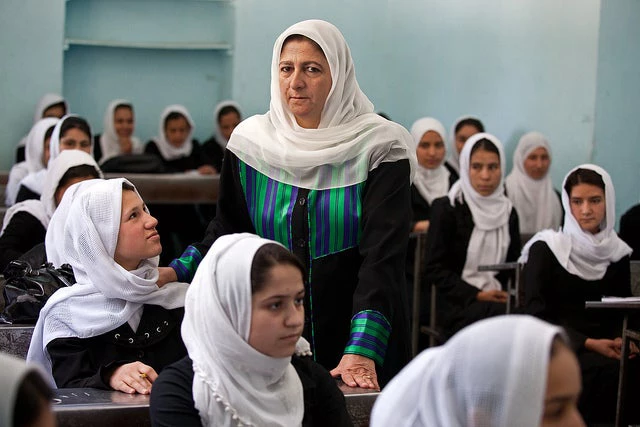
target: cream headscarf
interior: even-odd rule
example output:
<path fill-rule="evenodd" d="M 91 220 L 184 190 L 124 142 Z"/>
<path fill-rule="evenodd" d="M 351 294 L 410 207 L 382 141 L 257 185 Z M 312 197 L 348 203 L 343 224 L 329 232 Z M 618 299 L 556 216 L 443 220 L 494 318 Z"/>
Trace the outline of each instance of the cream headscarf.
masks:
<path fill-rule="evenodd" d="M 451 128 L 450 137 L 451 152 L 448 161 L 449 164 L 456 172 L 460 173 L 460 154 L 457 149 L 456 144 L 456 128 L 460 122 L 470 119 L 474 119 L 480 121 L 478 117 L 470 115 L 466 115 L 458 118 L 453 124 Z"/>
<path fill-rule="evenodd" d="M 133 108 L 131 102 L 123 99 L 116 99 L 108 105 L 103 118 L 103 131 L 100 137 L 99 142 L 102 154 L 99 164 L 103 164 L 108 160 L 121 154 L 119 138 L 115 130 L 114 121 L 114 116 L 116 108 L 122 106 L 129 106 L 133 112 Z M 138 154 L 142 153 L 144 148 L 139 139 L 134 136 L 131 136 L 132 151 L 131 154 Z"/>
<path fill-rule="evenodd" d="M 444 165 L 444 156 L 442 162 L 435 169 L 428 169 L 418 164 L 413 183 L 422 197 L 430 204 L 436 198 L 445 196 L 448 192 L 449 188 L 449 181 L 450 173 Z M 411 126 L 411 134 L 414 144 L 414 150 L 416 150 L 424 134 L 429 131 L 433 131 L 439 134 L 445 144 L 446 138 L 446 132 L 444 127 L 440 121 L 430 117 L 426 117 L 418 120 Z"/>
<path fill-rule="evenodd" d="M 160 305 L 168 310 L 183 306 L 187 285 L 183 283 L 168 284 L 160 289 L 157 285 L 159 256 L 142 261 L 136 270 L 128 271 L 115 262 L 114 257 L 121 220 L 123 183 L 130 184 L 125 178 L 95 182 L 74 198 L 67 216 L 62 217 L 57 210 L 51 220 L 52 225 L 60 220 L 64 222 L 64 235 L 62 239 L 54 242 L 46 238 L 46 246 L 52 243 L 65 262 L 71 265 L 77 282 L 74 286 L 58 290 L 47 302 L 41 312 L 33 333 L 27 360 L 36 362 L 43 366 L 53 384 L 50 359 L 46 349 L 48 343 L 58 338 L 88 338 L 103 334 L 133 320 L 139 323 L 144 304 Z M 131 329 L 136 330 L 138 324 L 133 324 Z"/>
<path fill-rule="evenodd" d="M 19 389 L 27 375 L 34 371 L 41 375 L 41 370 L 36 366 L 27 364 L 22 360 L 7 354 L 0 353 L 0 390 L 2 390 L 2 396 L 0 399 L 0 425 L 8 427 L 15 425 L 14 420 L 14 410 Z"/>
<path fill-rule="evenodd" d="M 372 411 L 371 426 L 426 427 L 538 427 L 542 419 L 551 349 L 555 337 L 560 337 L 566 344 L 567 340 L 560 328 L 529 316 L 511 315 L 496 317 L 479 321 L 461 330 L 444 345 L 426 350 L 419 355 L 388 384 L 377 399 Z"/>
<path fill-rule="evenodd" d="M 188 111 L 184 106 L 175 104 L 167 107 L 163 110 L 160 119 L 158 136 L 156 136 L 153 140 L 165 161 L 175 160 L 184 157 L 188 157 L 191 153 L 193 148 L 191 140 L 195 129 L 195 125 Z M 184 116 L 190 126 L 190 131 L 183 144 L 179 147 L 172 145 L 168 140 L 165 133 L 165 121 L 168 115 L 175 112 Z"/>
<path fill-rule="evenodd" d="M 360 89 L 356 80 L 355 70 L 348 45 L 339 30 L 330 23 L 319 20 L 310 20 L 297 23 L 287 29 L 279 36 L 274 45 L 271 70 L 271 99 L 269 112 L 243 121 L 234 131 L 227 148 L 237 155 L 241 160 L 265 175 L 280 182 L 310 189 L 324 189 L 349 186 L 366 180 L 369 172 L 384 162 L 393 162 L 403 159 L 410 159 L 412 171 L 416 168 L 416 154 L 411 149 L 411 138 L 406 129 L 375 114 L 373 105 Z M 290 35 L 302 35 L 316 42 L 322 49 L 330 66 L 332 85 L 324 107 L 318 129 L 307 129 L 300 127 L 280 94 L 279 83 L 279 60 L 284 41 Z"/>
<path fill-rule="evenodd" d="M 304 409 L 302 384 L 288 357 L 274 358 L 261 353 L 248 344 L 252 313 L 251 268 L 254 257 L 259 248 L 266 244 L 277 243 L 251 234 L 244 233 L 223 236 L 217 239 L 201 263 L 187 294 L 185 305 L 185 315 L 182 325 L 182 336 L 194 367 L 193 395 L 196 408 L 199 412 L 203 426 L 300 426 L 303 417 Z M 204 324 L 212 327 L 203 329 Z"/>
<path fill-rule="evenodd" d="M 495 277 L 495 272 L 478 272 L 479 265 L 488 265 L 501 263 L 505 261 L 510 242 L 509 221 L 512 208 L 512 204 L 504 194 L 504 174 L 505 164 L 503 148 L 501 142 L 493 135 L 486 133 L 478 133 L 467 140 L 460 156 L 460 178 L 452 187 L 449 193 L 450 204 L 454 207 L 456 202 L 466 203 L 470 209 L 474 222 L 474 226 L 468 246 L 466 259 L 462 274 L 463 280 L 483 291 L 502 289 L 500 282 Z M 492 142 L 497 148 L 499 152 L 501 175 L 500 183 L 492 194 L 488 196 L 483 196 L 476 192 L 470 181 L 470 162 L 471 152 L 476 143 L 482 139 L 486 139 Z"/>
<path fill-rule="evenodd" d="M 505 183 L 507 194 L 517 211 L 519 220 L 520 232 L 524 234 L 531 234 L 546 229 L 558 229 L 562 219 L 562 207 L 559 199 L 553 188 L 553 184 L 549 174 L 538 180 L 531 178 L 524 169 L 524 163 L 530 153 L 541 147 L 545 149 L 551 157 L 551 148 L 545 137 L 540 132 L 530 132 L 521 137 L 513 157 L 513 169 L 506 179 Z"/>
<path fill-rule="evenodd" d="M 615 224 L 615 191 L 610 175 L 599 166 L 591 164 L 583 164 L 571 170 L 565 177 L 562 187 L 562 203 L 565 211 L 563 231 L 544 230 L 538 233 L 524 246 L 519 262 L 527 263 L 530 247 L 537 241 L 544 241 L 553 253 L 561 266 L 571 274 L 576 275 L 582 279 L 591 281 L 603 278 L 611 262 L 616 262 L 625 256 L 631 254 L 632 250 L 624 241 L 620 239 L 613 228 Z M 571 212 L 569 195 L 564 188 L 568 177 L 578 169 L 588 169 L 594 171 L 602 177 L 605 187 L 606 214 L 597 234 L 593 234 L 583 231 L 579 224 Z"/>
<path fill-rule="evenodd" d="M 222 109 L 226 107 L 231 107 L 235 108 L 241 121 L 242 118 L 240 106 L 237 102 L 230 100 L 225 100 L 217 104 L 214 110 L 213 117 L 214 123 L 214 127 L 215 139 L 218 145 L 224 149 L 228 143 L 228 139 L 224 137 L 221 131 L 219 120 L 219 115 Z"/>

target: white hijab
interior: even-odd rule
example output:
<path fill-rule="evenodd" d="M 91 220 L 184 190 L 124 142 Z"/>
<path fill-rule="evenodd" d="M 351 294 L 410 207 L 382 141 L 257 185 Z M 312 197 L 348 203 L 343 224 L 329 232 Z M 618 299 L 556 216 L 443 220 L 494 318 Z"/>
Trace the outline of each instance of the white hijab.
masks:
<path fill-rule="evenodd" d="M 303 390 L 299 377 L 290 362 L 291 357 L 277 358 L 267 356 L 254 349 L 248 342 L 252 311 L 252 300 L 250 274 L 254 255 L 265 244 L 276 243 L 251 234 L 244 233 L 223 236 L 217 239 L 201 263 L 187 294 L 185 305 L 185 315 L 182 325 L 182 336 L 194 368 L 193 395 L 196 409 L 199 411 L 203 426 L 300 426 L 304 413 Z M 202 325 L 211 325 L 205 330 Z"/>
<path fill-rule="evenodd" d="M 0 426 L 11 426 L 15 425 L 14 418 L 14 410 L 17 398 L 18 391 L 27 375 L 35 371 L 42 375 L 41 371 L 37 366 L 26 364 L 25 361 L 4 353 L 0 353 L 0 389 L 3 393 L 0 397 Z"/>
<path fill-rule="evenodd" d="M 388 384 L 377 399 L 372 411 L 371 426 L 424 427 L 539 427 L 542 418 L 551 350 L 554 338 L 559 336 L 566 344 L 567 340 L 560 328 L 529 316 L 510 315 L 496 317 L 479 321 L 461 330 L 444 345 L 423 351 Z"/>
<path fill-rule="evenodd" d="M 466 259 L 461 278 L 482 291 L 495 290 L 501 290 L 501 284 L 495 277 L 495 272 L 478 272 L 479 265 L 499 264 L 505 261 L 510 242 L 509 223 L 512 205 L 504 193 L 504 176 L 505 164 L 503 147 L 500 141 L 493 135 L 486 133 L 478 133 L 467 140 L 460 155 L 460 178 L 452 187 L 448 195 L 452 206 L 457 202 L 466 203 L 470 209 L 474 222 L 474 226 L 468 246 Z M 471 184 L 469 175 L 471 151 L 477 142 L 482 139 L 487 139 L 495 145 L 499 152 L 501 172 L 501 179 L 499 185 L 491 195 L 483 196 L 474 190 Z"/>
<path fill-rule="evenodd" d="M 224 149 L 228 143 L 228 139 L 224 137 L 221 130 L 219 122 L 219 115 L 222 109 L 226 107 L 231 107 L 235 108 L 239 116 L 240 120 L 242 120 L 240 105 L 236 102 L 231 100 L 224 100 L 217 104 L 214 110 L 213 116 L 214 122 L 214 127 L 215 139 L 218 144 Z"/>
<path fill-rule="evenodd" d="M 97 181 L 74 199 L 66 217 L 58 216 L 57 210 L 50 222 L 64 221 L 64 237 L 56 241 L 46 240 L 46 247 L 50 244 L 57 246 L 56 250 L 73 269 L 77 283 L 71 287 L 60 289 L 47 301 L 41 312 L 33 333 L 27 360 L 36 362 L 43 366 L 53 382 L 50 359 L 46 349 L 47 344 L 55 339 L 68 337 L 87 338 L 104 334 L 134 319 L 139 322 L 144 304 L 158 305 L 170 309 L 183 306 L 187 284 L 175 283 L 159 288 L 156 284 L 158 277 L 158 256 L 143 260 L 136 270 L 128 271 L 115 262 L 114 257 L 120 227 L 123 183 L 130 184 L 125 178 Z M 133 324 L 132 329 L 137 330 L 137 324 Z"/>
<path fill-rule="evenodd" d="M 71 168 L 76 166 L 85 165 L 93 166 L 101 178 L 103 174 L 92 156 L 80 150 L 64 150 L 55 160 L 51 162 L 46 174 L 43 190 L 39 200 L 27 200 L 14 205 L 6 212 L 0 234 L 1 236 L 14 215 L 23 211 L 30 214 L 39 220 L 46 230 L 50 220 L 56 208 L 55 193 L 65 173 Z"/>
<path fill-rule="evenodd" d="M 49 128 L 56 125 L 59 119 L 55 118 L 43 118 L 35 123 L 26 137 L 25 152 L 25 161 L 19 163 L 13 166 L 10 172 L 6 189 L 6 205 L 10 206 L 14 204 L 22 180 L 31 173 L 35 173 L 46 168 L 42 163 L 42 157 L 44 150 L 44 137 Z"/>
<path fill-rule="evenodd" d="M 160 119 L 158 136 L 154 137 L 153 141 L 157 144 L 156 145 L 165 161 L 175 160 L 184 157 L 188 157 L 192 151 L 192 138 L 195 128 L 195 124 L 188 111 L 184 106 L 175 104 L 176 105 L 170 105 L 163 110 Z M 190 131 L 183 144 L 179 147 L 172 145 L 168 140 L 165 133 L 165 121 L 168 115 L 175 112 L 184 116 L 190 126 Z"/>
<path fill-rule="evenodd" d="M 444 159 L 435 169 L 428 169 L 418 164 L 415 177 L 414 176 L 413 184 L 424 199 L 430 204 L 437 198 L 445 196 L 449 189 L 449 181 L 450 173 L 444 165 Z M 414 149 L 416 151 L 424 134 L 429 131 L 433 131 L 439 134 L 443 141 L 446 142 L 446 132 L 444 127 L 440 121 L 430 117 L 426 117 L 417 120 L 411 127 L 411 134 L 414 144 Z"/>
<path fill-rule="evenodd" d="M 478 117 L 471 115 L 466 115 L 458 118 L 453 124 L 451 128 L 450 137 L 451 152 L 448 161 L 449 164 L 454 170 L 460 174 L 460 154 L 457 149 L 456 144 L 456 128 L 460 122 L 469 119 L 474 119 L 480 121 Z"/>
<path fill-rule="evenodd" d="M 129 106 L 133 113 L 133 107 L 130 101 L 122 99 L 114 100 L 108 105 L 103 118 L 103 131 L 100 137 L 99 142 L 102 154 L 100 161 L 101 165 L 108 160 L 121 154 L 119 139 L 114 127 L 114 116 L 116 108 L 122 106 Z M 144 148 L 140 141 L 137 137 L 131 135 L 132 150 L 131 154 L 138 154 L 142 153 Z"/>
<path fill-rule="evenodd" d="M 53 93 L 48 93 L 43 96 L 38 102 L 34 114 L 34 124 L 43 118 L 44 112 L 50 107 L 54 105 L 62 103 L 65 108 L 65 112 L 69 112 L 69 107 L 67 102 L 61 95 Z"/>
<path fill-rule="evenodd" d="M 603 278 L 611 262 L 616 262 L 631 253 L 632 249 L 622 240 L 618 236 L 613 228 L 615 224 L 615 191 L 610 175 L 599 166 L 591 164 L 583 164 L 571 170 L 565 177 L 562 187 L 562 203 L 565 210 L 564 223 L 562 231 L 545 230 L 538 233 L 524 246 L 519 262 L 527 263 L 530 248 L 535 241 L 544 241 L 549 247 L 562 267 L 570 273 L 588 281 L 598 280 Z M 571 211 L 569 195 L 564 188 L 568 177 L 578 169 L 589 169 L 602 176 L 605 186 L 606 215 L 597 234 L 593 234 L 583 231 Z"/>
<path fill-rule="evenodd" d="M 409 159 L 412 171 L 416 168 L 416 154 L 411 149 L 411 136 L 402 126 L 386 120 L 375 113 L 373 105 L 359 87 L 356 79 L 354 66 L 348 45 L 339 30 L 330 23 L 319 20 L 310 20 L 297 23 L 287 29 L 279 36 L 274 45 L 271 70 L 271 96 L 270 109 L 266 114 L 245 119 L 234 131 L 227 148 L 237 155 L 242 161 L 271 178 L 287 184 L 312 189 L 324 189 L 348 186 L 365 181 L 369 171 L 378 167 L 380 163 Z M 318 129 L 307 129 L 300 127 L 280 94 L 279 83 L 279 59 L 285 38 L 295 34 L 303 35 L 316 42 L 322 49 L 330 66 L 332 85 L 324 107 Z"/>
<path fill-rule="evenodd" d="M 507 194 L 517 211 L 519 220 L 520 233 L 531 234 L 544 229 L 558 229 L 562 219 L 562 208 L 561 203 L 553 188 L 553 184 L 549 174 L 538 180 L 531 178 L 524 169 L 524 162 L 534 150 L 543 147 L 551 157 L 551 148 L 546 138 L 540 132 L 529 132 L 521 137 L 513 157 L 513 169 L 506 179 L 505 183 Z"/>

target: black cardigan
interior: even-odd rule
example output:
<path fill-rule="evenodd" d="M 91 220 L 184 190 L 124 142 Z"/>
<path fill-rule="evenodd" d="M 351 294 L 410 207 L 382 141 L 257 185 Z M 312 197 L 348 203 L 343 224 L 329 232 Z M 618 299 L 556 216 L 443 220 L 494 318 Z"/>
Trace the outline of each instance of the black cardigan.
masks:
<path fill-rule="evenodd" d="M 46 229 L 38 219 L 29 213 L 24 211 L 20 211 L 13 216 L 0 238 L 0 274 L 11 261 L 17 259 L 36 245 L 45 241 Z"/>
<path fill-rule="evenodd" d="M 154 384 L 150 404 L 150 414 L 152 426 L 159 427 L 181 426 L 186 427 L 202 427 L 201 420 L 193 399 L 193 382 L 194 374 L 191 360 L 188 356 L 166 368 Z M 321 426 L 342 427 L 352 426 L 343 394 L 336 385 L 336 381 L 331 377 L 327 371 L 308 357 L 301 357 L 293 356 L 291 362 L 299 376 L 303 387 L 304 401 L 304 417 L 302 423 L 303 427 Z"/>
<path fill-rule="evenodd" d="M 110 376 L 116 368 L 124 364 L 139 361 L 154 368 L 158 372 L 168 365 L 184 357 L 187 353 L 181 338 L 180 327 L 184 313 L 184 308 L 169 310 L 153 305 L 145 305 L 137 332 L 133 332 L 129 324 L 125 323 L 114 330 L 101 335 L 89 338 L 59 338 L 52 341 L 47 345 L 47 351 L 51 359 L 53 376 L 59 388 L 86 388 L 111 389 L 109 382 Z"/>
<path fill-rule="evenodd" d="M 205 154 L 211 161 L 213 166 L 220 172 L 222 168 L 223 159 L 225 150 L 220 146 L 214 136 L 212 136 L 202 144 L 202 149 Z"/>
<path fill-rule="evenodd" d="M 155 142 L 152 140 L 146 143 L 144 152 L 148 154 L 153 154 L 157 156 L 162 160 L 166 170 L 166 172 L 171 173 L 183 172 L 191 170 L 195 170 L 204 165 L 214 165 L 208 157 L 202 150 L 197 140 L 191 140 L 192 148 L 190 155 L 171 160 L 165 160 Z"/>

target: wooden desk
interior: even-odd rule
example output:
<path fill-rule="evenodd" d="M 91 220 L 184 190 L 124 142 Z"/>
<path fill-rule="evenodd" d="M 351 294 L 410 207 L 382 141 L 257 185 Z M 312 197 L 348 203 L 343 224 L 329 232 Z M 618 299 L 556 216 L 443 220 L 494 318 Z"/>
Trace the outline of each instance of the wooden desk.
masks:
<path fill-rule="evenodd" d="M 640 341 L 640 332 L 628 328 L 628 319 L 630 314 L 636 313 L 640 313 L 640 301 L 626 301 L 621 299 L 606 301 L 587 301 L 584 306 L 588 309 L 612 309 L 624 313 L 622 329 L 622 349 L 620 362 L 619 379 L 616 409 L 616 426 L 623 426 L 628 424 L 624 418 L 623 410 L 622 406 L 626 395 L 626 368 L 630 351 L 630 340 Z"/>
<path fill-rule="evenodd" d="M 110 173 L 105 175 L 106 179 L 123 177 L 126 178 L 134 184 L 146 203 L 151 204 L 215 204 L 218 198 L 219 180 L 219 175 L 203 175 L 187 173 L 173 174 L 120 174 Z"/>

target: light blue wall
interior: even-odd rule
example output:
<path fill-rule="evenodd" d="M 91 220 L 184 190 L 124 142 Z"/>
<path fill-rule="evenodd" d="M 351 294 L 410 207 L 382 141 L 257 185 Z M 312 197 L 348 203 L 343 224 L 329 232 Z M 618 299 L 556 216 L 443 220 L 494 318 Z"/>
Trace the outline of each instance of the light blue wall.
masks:
<path fill-rule="evenodd" d="M 36 104 L 42 95 L 49 92 L 62 93 L 62 55 L 64 16 L 64 0 L 1 0 L 0 5 L 0 130 L 0 170 L 8 170 L 13 163 L 15 146 L 28 131 L 33 123 L 33 116 Z"/>
<path fill-rule="evenodd" d="M 640 0 L 607 0 L 602 2 L 600 33 L 596 109 L 594 162 L 604 167 L 611 174 L 616 190 L 617 202 L 616 213 L 618 217 L 631 206 L 637 204 L 640 199 L 640 29 L 637 22 L 640 17 Z"/>

